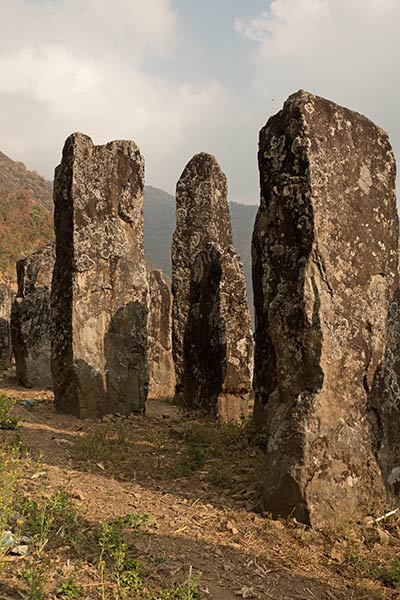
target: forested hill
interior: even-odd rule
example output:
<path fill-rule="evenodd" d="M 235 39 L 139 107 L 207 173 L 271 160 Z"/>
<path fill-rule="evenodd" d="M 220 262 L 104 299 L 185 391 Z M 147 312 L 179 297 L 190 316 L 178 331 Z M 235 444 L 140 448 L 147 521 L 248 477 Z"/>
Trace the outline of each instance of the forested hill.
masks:
<path fill-rule="evenodd" d="M 147 186 L 145 190 L 145 252 L 148 259 L 171 276 L 171 244 L 173 232 L 175 228 L 175 197 L 155 187 Z M 247 205 L 231 202 L 230 206 L 234 243 L 235 247 L 239 254 L 244 266 L 250 301 L 252 305 L 251 282 L 251 240 L 257 208 L 255 205 Z"/>
<path fill-rule="evenodd" d="M 17 260 L 36 250 L 53 239 L 52 210 L 52 185 L 37 173 L 27 169 L 23 163 L 14 161 L 0 151 L 0 280 L 16 282 L 16 271 L 15 264 Z"/>
<path fill-rule="evenodd" d="M 0 151 L 0 280 L 5 279 L 15 282 L 16 277 L 15 262 L 53 239 L 52 210 L 52 184 L 35 172 L 27 169 L 23 163 L 16 162 Z M 175 197 L 161 190 L 147 185 L 145 192 L 145 250 L 147 259 L 163 270 L 166 274 L 171 275 L 171 244 L 175 223 Z M 257 207 L 235 203 L 230 203 L 234 243 L 244 265 L 248 289 L 251 290 L 251 238 Z"/>

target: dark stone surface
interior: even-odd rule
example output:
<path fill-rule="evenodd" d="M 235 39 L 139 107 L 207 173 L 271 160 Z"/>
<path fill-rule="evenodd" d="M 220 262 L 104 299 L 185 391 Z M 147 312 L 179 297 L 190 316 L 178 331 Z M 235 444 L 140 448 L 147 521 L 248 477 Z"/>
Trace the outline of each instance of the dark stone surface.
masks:
<path fill-rule="evenodd" d="M 50 296 L 52 276 L 55 258 L 55 249 L 54 244 L 50 244 L 17 262 L 18 293 L 12 307 L 11 322 L 12 343 L 16 364 L 16 374 L 19 381 L 27 387 L 52 387 L 52 381 L 50 355 Z"/>
<path fill-rule="evenodd" d="M 10 365 L 12 357 L 12 353 L 11 332 L 10 328 L 11 310 L 12 303 L 15 296 L 15 293 L 6 283 L 0 282 L 0 367 L 6 368 Z"/>
<path fill-rule="evenodd" d="M 189 313 L 184 342 L 184 389 L 186 403 L 219 417 L 226 421 L 237 420 L 248 415 L 249 392 L 252 376 L 252 340 L 243 268 L 237 253 L 231 245 L 224 248 L 214 243 L 209 243 L 197 254 L 192 268 Z"/>
<path fill-rule="evenodd" d="M 172 280 L 173 306 L 173 349 L 176 373 L 176 398 L 189 406 L 199 407 L 200 402 L 205 410 L 225 417 L 229 412 L 226 408 L 219 410 L 217 401 L 221 392 L 228 388 L 233 393 L 230 399 L 233 408 L 235 394 L 242 401 L 243 396 L 248 396 L 251 383 L 252 356 L 250 322 L 243 271 L 239 258 L 232 248 L 232 235 L 227 196 L 227 180 L 213 156 L 202 153 L 194 156 L 184 170 L 177 184 L 176 201 L 176 229 L 173 237 L 172 252 L 173 275 Z M 231 310 L 233 315 L 240 304 L 240 316 L 235 323 L 239 328 L 240 338 L 246 341 L 238 345 L 237 333 L 231 340 L 228 336 L 230 329 L 226 325 L 229 315 L 219 310 L 224 291 L 229 288 L 234 296 L 230 298 L 231 307 L 223 306 L 222 311 Z M 197 256 L 203 252 L 209 243 L 216 244 L 215 251 L 221 257 L 216 260 L 213 249 L 205 253 L 198 263 L 200 269 L 204 268 L 204 275 L 199 275 L 194 266 Z M 211 355 L 222 364 L 212 364 L 212 371 L 206 373 Z M 197 386 L 207 396 L 191 393 Z M 239 418 L 239 413 L 232 408 L 232 418 Z M 201 341 L 198 345 L 199 335 L 195 329 L 201 327 Z M 232 365 L 239 360 L 233 377 Z M 212 322 L 204 328 L 208 315 Z M 226 335 L 226 340 L 220 339 L 220 333 Z M 229 372 L 229 383 L 224 380 Z M 233 277 L 233 281 L 227 281 L 226 277 Z"/>
<path fill-rule="evenodd" d="M 326 100 L 301 91 L 289 98 L 280 112 L 269 120 L 260 133 L 259 156 L 261 199 L 253 237 L 253 277 L 256 319 L 255 382 L 255 421 L 267 435 L 267 460 L 263 483 L 264 508 L 276 515 L 293 516 L 304 522 L 319 526 L 355 518 L 385 498 L 384 479 L 376 459 L 378 442 L 372 423 L 374 397 L 375 413 L 381 418 L 383 386 L 378 383 L 379 374 L 385 367 L 393 301 L 398 288 L 398 224 L 395 195 L 395 163 L 387 135 L 366 118 Z M 392 404 L 391 414 L 398 432 L 399 412 Z M 399 456 L 385 457 L 394 466 Z"/>
<path fill-rule="evenodd" d="M 54 186 L 56 249 L 56 258 L 52 287 L 52 367 L 57 411 L 70 413 L 82 417 L 92 417 L 115 412 L 123 414 L 144 410 L 148 383 L 147 354 L 147 336 L 148 288 L 143 247 L 143 205 L 144 161 L 136 144 L 131 141 L 115 141 L 103 146 L 95 146 L 89 137 L 76 133 L 69 137 L 64 146 L 62 162 L 56 169 Z"/>
<path fill-rule="evenodd" d="M 172 297 L 170 279 L 159 269 L 146 260 L 147 274 L 149 286 L 148 344 L 149 386 L 149 396 L 155 398 L 170 398 L 174 397 L 175 381 L 175 375 L 172 351 Z"/>

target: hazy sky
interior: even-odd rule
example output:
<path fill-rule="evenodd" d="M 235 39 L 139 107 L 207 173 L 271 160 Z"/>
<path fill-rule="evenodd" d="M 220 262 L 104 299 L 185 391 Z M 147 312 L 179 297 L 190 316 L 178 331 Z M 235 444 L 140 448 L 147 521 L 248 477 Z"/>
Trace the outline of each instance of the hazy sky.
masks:
<path fill-rule="evenodd" d="M 400 155 L 400 37 L 397 30 L 400 17 L 400 0 L 0 0 L 0 150 L 50 179 L 59 160 L 64 140 L 72 131 L 83 131 L 99 144 L 116 138 L 135 139 L 146 158 L 146 182 L 174 193 L 176 181 L 193 153 L 205 151 L 215 154 L 228 177 L 231 200 L 258 204 L 257 142 L 259 130 L 271 114 L 277 113 L 287 95 L 301 88 L 326 97 L 365 114 L 389 132 L 395 151 Z"/>

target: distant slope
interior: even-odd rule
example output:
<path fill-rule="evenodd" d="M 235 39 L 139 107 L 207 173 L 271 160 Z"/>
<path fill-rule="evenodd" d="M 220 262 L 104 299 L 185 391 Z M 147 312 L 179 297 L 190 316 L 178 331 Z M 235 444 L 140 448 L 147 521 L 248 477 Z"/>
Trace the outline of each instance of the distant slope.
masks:
<path fill-rule="evenodd" d="M 0 151 L 0 279 L 16 283 L 16 261 L 47 243 L 53 239 L 52 198 L 52 184 L 36 173 L 29 171 L 21 162 L 15 162 Z"/>
<path fill-rule="evenodd" d="M 14 161 L 0 151 L 0 280 L 9 279 L 16 281 L 15 263 L 19 259 L 41 247 L 53 239 L 52 196 L 52 184 L 36 173 L 27 169 L 23 163 Z M 175 198 L 162 190 L 147 185 L 145 189 L 145 251 L 147 259 L 163 270 L 166 274 L 171 275 L 171 244 L 173 232 L 175 228 Z M 234 244 L 241 257 L 244 266 L 247 284 L 251 297 L 251 238 L 257 207 L 235 203 L 230 203 Z"/>
<path fill-rule="evenodd" d="M 155 264 L 165 272 L 171 275 L 171 244 L 173 232 L 175 228 L 175 197 L 161 190 L 150 186 L 146 186 L 144 207 L 145 221 L 145 253 L 148 259 Z M 250 301 L 252 306 L 251 263 L 251 239 L 257 210 L 257 206 L 247 205 L 231 202 L 230 206 L 234 244 L 243 262 Z"/>
<path fill-rule="evenodd" d="M 52 183 L 46 180 L 34 171 L 29 171 L 23 163 L 14 161 L 0 151 L 0 192 L 4 192 L 8 193 L 24 191 L 29 192 L 31 198 L 49 211 L 53 211 L 52 188 Z"/>

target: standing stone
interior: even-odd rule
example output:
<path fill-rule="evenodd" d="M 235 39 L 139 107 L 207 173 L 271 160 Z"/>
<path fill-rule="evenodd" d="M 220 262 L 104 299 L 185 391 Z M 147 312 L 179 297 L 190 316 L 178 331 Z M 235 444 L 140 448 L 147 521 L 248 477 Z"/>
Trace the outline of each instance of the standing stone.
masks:
<path fill-rule="evenodd" d="M 25 258 L 18 261 L 17 266 L 18 292 L 12 307 L 11 320 L 11 328 L 13 348 L 16 364 L 16 371 L 17 379 L 24 385 L 28 387 L 52 387 L 50 339 L 50 291 L 55 258 L 55 249 L 54 244 L 49 244 Z"/>
<path fill-rule="evenodd" d="M 226 178 L 214 157 L 201 152 L 193 157 L 184 170 L 177 184 L 176 203 L 176 228 L 173 238 L 172 250 L 173 334 L 173 347 L 176 375 L 176 397 L 188 406 L 198 407 L 221 416 L 236 419 L 241 416 L 248 398 L 251 382 L 252 346 L 249 314 L 246 297 L 246 289 L 242 266 L 232 246 L 232 235 L 228 203 Z M 224 311 L 229 302 L 222 299 L 228 287 L 236 294 L 229 299 L 231 313 L 241 315 L 236 322 L 242 341 L 238 347 L 237 338 L 228 338 L 230 314 Z M 200 346 L 198 326 L 209 319 L 213 321 L 202 336 Z M 211 356 L 221 363 L 208 370 L 209 360 Z M 196 387 L 207 395 L 192 394 Z M 209 243 L 215 244 L 214 248 L 208 247 Z"/>
<path fill-rule="evenodd" d="M 65 143 L 61 165 L 56 168 L 54 188 L 55 211 L 56 257 L 52 287 L 52 366 L 56 407 L 58 411 L 70 413 L 82 417 L 94 417 L 106 413 L 126 414 L 144 409 L 148 386 L 147 351 L 147 302 L 148 290 L 143 245 L 143 208 L 144 162 L 136 143 L 129 141 L 114 141 L 102 146 L 95 146 L 89 137 L 78 133 L 70 136 Z"/>
<path fill-rule="evenodd" d="M 11 307 L 15 293 L 6 283 L 0 282 L 0 367 L 5 368 L 9 367 L 12 357 L 11 331 L 10 330 Z"/>
<path fill-rule="evenodd" d="M 249 393 L 252 376 L 252 362 L 253 344 L 243 268 L 235 249 L 230 245 L 224 249 L 217 243 L 209 243 L 195 257 L 191 277 L 190 306 L 184 342 L 184 395 L 191 405 L 217 415 L 224 421 L 235 421 L 247 416 L 249 405 Z"/>
<path fill-rule="evenodd" d="M 289 98 L 280 112 L 269 120 L 260 133 L 259 156 L 261 199 L 253 237 L 253 277 L 256 319 L 255 348 L 255 420 L 267 435 L 267 463 L 263 483 L 263 508 L 275 515 L 292 516 L 303 522 L 318 526 L 355 518 L 385 497 L 384 480 L 378 464 L 379 425 L 374 429 L 372 422 L 381 420 L 382 384 L 381 373 L 385 368 L 389 320 L 398 284 L 397 261 L 398 225 L 395 195 L 395 162 L 387 135 L 365 117 L 301 90 Z M 391 411 L 398 433 L 400 411 Z M 390 459 L 395 464 L 398 454 Z"/>
<path fill-rule="evenodd" d="M 146 261 L 147 274 L 149 286 L 148 344 L 149 388 L 149 396 L 155 398 L 172 398 L 174 394 L 175 382 L 175 376 L 172 352 L 172 301 L 171 286 L 169 278 L 151 263 Z"/>

